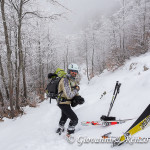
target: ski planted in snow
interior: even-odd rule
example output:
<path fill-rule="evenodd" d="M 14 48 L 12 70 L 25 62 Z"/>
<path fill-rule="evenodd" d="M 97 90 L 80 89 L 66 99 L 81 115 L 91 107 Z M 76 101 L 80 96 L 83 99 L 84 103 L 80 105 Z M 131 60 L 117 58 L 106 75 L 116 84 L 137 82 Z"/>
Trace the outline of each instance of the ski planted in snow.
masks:
<path fill-rule="evenodd" d="M 113 143 L 112 147 L 121 145 L 122 144 L 125 142 L 126 142 L 127 139 L 136 133 L 142 130 L 143 130 L 150 125 L 150 104 L 141 115 L 133 124 L 122 136 L 114 140 Z"/>
<path fill-rule="evenodd" d="M 112 99 L 110 105 L 109 110 L 107 116 L 103 115 L 100 117 L 100 121 L 101 120 L 105 121 L 116 120 L 116 117 L 111 117 L 109 116 L 115 101 L 117 96 L 118 95 L 120 91 L 121 83 L 118 82 L 120 81 L 116 81 L 115 89 L 114 90 Z"/>
<path fill-rule="evenodd" d="M 81 122 L 81 125 L 85 126 L 94 125 L 107 126 L 119 124 L 125 123 L 127 121 L 132 120 L 134 119 L 125 119 L 121 120 L 117 120 L 103 121 L 85 121 Z"/>

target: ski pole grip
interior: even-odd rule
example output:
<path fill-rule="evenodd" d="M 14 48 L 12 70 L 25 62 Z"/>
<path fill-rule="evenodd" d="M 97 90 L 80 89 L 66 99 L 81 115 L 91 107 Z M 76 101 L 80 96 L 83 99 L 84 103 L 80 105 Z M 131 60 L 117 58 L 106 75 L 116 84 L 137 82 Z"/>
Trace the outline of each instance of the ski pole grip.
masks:
<path fill-rule="evenodd" d="M 116 81 L 116 83 L 113 95 L 115 95 L 115 92 L 118 86 L 118 81 Z"/>

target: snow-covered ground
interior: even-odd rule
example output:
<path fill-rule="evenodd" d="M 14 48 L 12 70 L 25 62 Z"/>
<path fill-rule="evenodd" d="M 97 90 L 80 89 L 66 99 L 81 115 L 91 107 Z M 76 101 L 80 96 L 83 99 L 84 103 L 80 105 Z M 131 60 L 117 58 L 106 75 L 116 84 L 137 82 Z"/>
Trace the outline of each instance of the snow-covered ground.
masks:
<path fill-rule="evenodd" d="M 85 75 L 82 75 L 81 86 L 80 94 L 85 98 L 85 102 L 83 105 L 73 108 L 77 115 L 79 119 L 79 123 L 76 127 L 77 131 L 74 135 L 75 140 L 73 144 L 68 143 L 65 139 L 65 132 L 60 136 L 55 133 L 56 128 L 58 127 L 58 123 L 60 116 L 60 111 L 56 104 L 55 100 L 52 101 L 52 104 L 49 104 L 49 100 L 47 100 L 42 103 L 36 108 L 32 108 L 26 107 L 25 110 L 26 114 L 13 120 L 5 119 L 5 121 L 0 124 L 0 150 L 56 150 L 62 150 L 79 149 L 87 150 L 96 149 L 98 150 L 103 149 L 107 150 L 111 149 L 111 143 L 83 143 L 80 147 L 78 143 L 82 141 L 80 140 L 86 138 L 91 138 L 98 139 L 104 134 L 111 131 L 112 132 L 112 136 L 116 137 L 122 135 L 133 123 L 136 119 L 127 122 L 123 124 L 108 127 L 94 126 L 81 126 L 80 122 L 87 120 L 99 120 L 101 115 L 107 115 L 114 88 L 116 81 L 122 82 L 119 95 L 118 95 L 113 108 L 111 112 L 111 116 L 115 116 L 119 119 L 134 118 L 138 118 L 150 102 L 150 69 L 144 71 L 144 66 L 150 68 L 150 52 L 137 58 L 132 58 L 131 60 L 127 61 L 125 65 L 114 72 L 104 71 L 100 76 L 94 77 L 88 85 Z M 150 146 L 150 142 L 146 144 L 139 144 L 135 143 L 132 145 L 128 144 L 124 144 L 119 147 L 115 147 L 112 149 L 122 150 L 131 150 L 135 149 L 142 150 L 140 149 L 148 150 Z M 136 137 L 149 137 L 150 127 L 134 135 Z M 106 91 L 106 95 L 104 95 L 100 100 L 100 98 L 104 91 Z M 68 123 L 67 121 L 66 128 L 67 128 Z"/>

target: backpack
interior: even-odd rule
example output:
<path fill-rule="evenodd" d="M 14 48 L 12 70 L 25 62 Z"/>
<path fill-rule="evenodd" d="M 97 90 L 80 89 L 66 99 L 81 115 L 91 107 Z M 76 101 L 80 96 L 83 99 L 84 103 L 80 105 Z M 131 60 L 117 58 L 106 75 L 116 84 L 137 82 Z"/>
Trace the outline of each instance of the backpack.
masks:
<path fill-rule="evenodd" d="M 51 99 L 56 99 L 59 93 L 60 94 L 59 92 L 58 94 L 58 86 L 61 79 L 66 76 L 67 73 L 62 69 L 58 68 L 57 68 L 55 72 L 56 73 L 51 73 L 48 75 L 51 80 L 50 81 L 47 86 L 46 91 L 47 89 L 47 96 L 50 97 L 50 102 L 51 104 Z"/>

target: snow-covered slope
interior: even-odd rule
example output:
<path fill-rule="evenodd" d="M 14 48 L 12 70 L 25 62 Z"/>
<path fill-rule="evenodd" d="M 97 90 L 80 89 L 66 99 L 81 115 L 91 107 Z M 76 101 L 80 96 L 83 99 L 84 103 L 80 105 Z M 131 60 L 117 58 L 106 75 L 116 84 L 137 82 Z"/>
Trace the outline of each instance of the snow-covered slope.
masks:
<path fill-rule="evenodd" d="M 103 149 L 107 150 L 112 149 L 110 143 L 106 144 L 98 143 L 85 143 L 80 147 L 77 142 L 79 137 L 88 138 L 100 138 L 104 134 L 111 131 L 113 136 L 120 136 L 124 132 L 132 125 L 135 120 L 129 121 L 123 124 L 108 127 L 92 126 L 81 126 L 80 122 L 87 120 L 99 120 L 101 115 L 107 115 L 114 88 L 116 81 L 118 81 L 122 83 L 119 95 L 118 95 L 113 108 L 111 112 L 111 116 L 115 116 L 119 119 L 133 118 L 137 118 L 144 110 L 150 102 L 150 91 L 150 69 L 147 70 L 146 68 L 150 68 L 150 52 L 137 58 L 133 58 L 129 61 L 126 62 L 125 66 L 121 67 L 117 71 L 113 72 L 104 71 L 101 75 L 93 78 L 88 85 L 85 75 L 82 76 L 80 94 L 84 97 L 86 102 L 82 105 L 72 109 L 77 113 L 79 119 L 79 123 L 76 127 L 77 131 L 74 135 L 75 141 L 73 144 L 69 144 L 65 139 L 65 133 L 60 136 L 55 133 L 61 113 L 54 100 L 50 106 L 48 99 L 41 104 L 40 104 L 38 108 L 25 108 L 26 115 L 23 116 L 14 120 L 5 119 L 4 123 L 0 123 L 0 150 L 49 150 L 47 149 L 56 150 L 82 149 L 84 150 L 99 149 Z M 134 145 L 125 144 L 119 147 L 115 147 L 114 149 L 124 150 L 129 149 L 141 149 L 148 150 L 150 146 L 150 142 L 146 144 L 132 144 Z M 135 137 L 149 137 L 150 127 L 136 134 Z M 106 91 L 106 95 L 104 95 L 100 100 L 100 98 L 104 91 Z M 67 128 L 68 123 L 67 121 L 66 128 Z"/>

